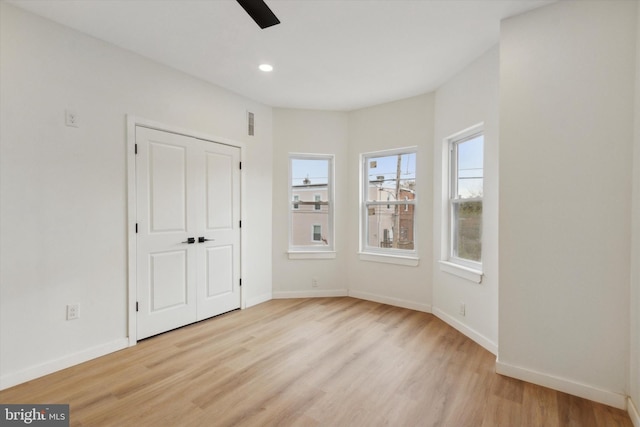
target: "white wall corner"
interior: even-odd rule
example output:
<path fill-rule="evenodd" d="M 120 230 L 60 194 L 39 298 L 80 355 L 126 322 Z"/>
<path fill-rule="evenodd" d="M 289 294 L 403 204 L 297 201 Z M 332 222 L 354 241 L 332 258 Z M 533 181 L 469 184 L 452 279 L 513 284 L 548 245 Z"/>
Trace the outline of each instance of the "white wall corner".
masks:
<path fill-rule="evenodd" d="M 476 331 L 457 319 L 448 314 L 444 311 L 438 308 L 433 308 L 433 314 L 440 319 L 490 352 L 496 356 L 498 353 L 498 344 Z"/>
<path fill-rule="evenodd" d="M 247 298 L 246 303 L 243 308 L 248 308 L 262 303 L 270 300 L 273 299 L 273 294 L 272 292 L 268 292 L 261 295 L 255 296 L 256 297 Z"/>
<path fill-rule="evenodd" d="M 627 409 L 627 396 L 623 394 L 597 388 L 591 385 L 585 384 L 543 373 L 512 365 L 501 361 L 499 355 L 496 364 L 496 373 L 542 386 L 607 405 L 620 409 Z"/>
<path fill-rule="evenodd" d="M 431 304 L 419 303 L 414 301 L 410 301 L 397 298 L 391 297 L 350 289 L 347 294 L 352 297 L 361 299 L 390 305 L 414 310 L 429 313 L 431 313 Z"/>
<path fill-rule="evenodd" d="M 631 397 L 628 398 L 627 406 L 627 410 L 634 426 L 635 427 L 640 427 L 640 411 L 638 410 L 638 406 L 634 403 Z"/>
<path fill-rule="evenodd" d="M 28 381 L 59 371 L 123 349 L 129 347 L 129 342 L 128 338 L 122 338 L 111 342 L 92 347 L 82 351 L 67 355 L 58 359 L 49 361 L 17 372 L 4 375 L 0 379 L 0 391 Z"/>

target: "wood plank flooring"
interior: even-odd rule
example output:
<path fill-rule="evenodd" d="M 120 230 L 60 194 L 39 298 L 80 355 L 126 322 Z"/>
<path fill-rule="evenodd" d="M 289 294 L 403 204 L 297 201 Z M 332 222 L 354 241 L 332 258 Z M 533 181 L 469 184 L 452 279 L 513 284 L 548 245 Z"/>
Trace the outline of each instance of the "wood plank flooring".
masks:
<path fill-rule="evenodd" d="M 351 298 L 319 298 L 312 299 L 273 300 L 248 309 L 231 313 L 142 341 L 138 345 L 0 392 L 0 403 L 69 403 L 71 426 L 481 426 L 559 426 L 633 426 L 624 411 L 495 374 L 495 357 L 432 315 L 424 313 Z"/>

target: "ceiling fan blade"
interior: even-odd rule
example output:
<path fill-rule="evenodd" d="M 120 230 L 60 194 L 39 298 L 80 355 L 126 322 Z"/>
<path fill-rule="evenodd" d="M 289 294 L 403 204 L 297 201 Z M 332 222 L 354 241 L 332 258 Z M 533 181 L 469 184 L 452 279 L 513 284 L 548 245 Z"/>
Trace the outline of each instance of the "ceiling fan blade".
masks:
<path fill-rule="evenodd" d="M 262 29 L 279 24 L 280 21 L 266 4 L 263 0 L 236 0 L 252 18 Z"/>

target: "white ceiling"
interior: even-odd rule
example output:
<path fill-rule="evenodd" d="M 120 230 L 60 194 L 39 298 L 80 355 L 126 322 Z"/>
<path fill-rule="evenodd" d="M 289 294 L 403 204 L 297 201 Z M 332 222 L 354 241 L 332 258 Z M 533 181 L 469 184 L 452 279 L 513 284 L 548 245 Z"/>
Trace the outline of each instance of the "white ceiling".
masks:
<path fill-rule="evenodd" d="M 262 31 L 234 0 L 7 0 L 15 5 L 268 105 L 294 108 L 340 110 L 350 110 L 416 95 L 434 90 L 499 41 L 500 20 L 556 1 L 553 0 L 266 0 L 282 23 Z M 275 70 L 269 74 L 258 71 L 258 65 L 264 62 L 272 64 Z"/>

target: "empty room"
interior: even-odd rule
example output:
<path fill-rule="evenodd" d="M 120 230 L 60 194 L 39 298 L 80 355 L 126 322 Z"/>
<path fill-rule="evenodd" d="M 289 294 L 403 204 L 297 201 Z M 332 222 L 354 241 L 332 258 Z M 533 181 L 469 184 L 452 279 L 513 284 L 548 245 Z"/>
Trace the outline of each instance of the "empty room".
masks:
<path fill-rule="evenodd" d="M 631 0 L 0 0 L 0 425 L 145 426 L 640 426 L 640 1 Z"/>

